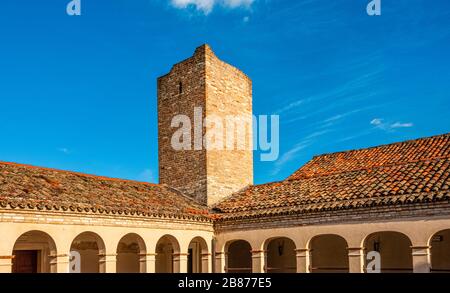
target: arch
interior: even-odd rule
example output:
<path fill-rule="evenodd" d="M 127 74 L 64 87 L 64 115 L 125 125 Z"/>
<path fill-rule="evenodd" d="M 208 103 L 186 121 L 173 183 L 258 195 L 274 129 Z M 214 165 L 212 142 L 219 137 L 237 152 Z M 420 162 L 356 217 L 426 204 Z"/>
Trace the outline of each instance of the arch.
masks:
<path fill-rule="evenodd" d="M 56 244 L 50 235 L 44 232 L 36 230 L 32 230 L 24 233 L 16 239 L 12 252 L 13 258 L 12 265 L 12 273 L 57 273 L 56 261 L 55 261 L 57 253 Z"/>
<path fill-rule="evenodd" d="M 266 273 L 296 273 L 297 269 L 296 252 L 296 246 L 293 240 L 289 238 L 285 237 L 280 237 L 276 238 L 267 239 L 264 245 L 264 249 L 267 253 L 267 258 Z"/>
<path fill-rule="evenodd" d="M 227 243 L 225 249 L 226 254 L 227 258 L 226 263 L 227 263 L 226 268 L 226 272 L 231 273 L 252 273 L 252 252 L 251 254 L 252 248 L 250 243 L 244 240 L 234 240 Z"/>
<path fill-rule="evenodd" d="M 137 234 L 133 233 L 129 233 L 122 237 L 117 245 L 116 270 L 117 273 L 146 273 L 146 248 L 145 243 L 141 236 Z"/>
<path fill-rule="evenodd" d="M 445 229 L 447 230 L 442 230 L 436 233 L 429 239 L 429 243 L 431 254 L 431 271 L 439 273 L 450 273 L 450 229 Z"/>
<path fill-rule="evenodd" d="M 346 240 L 341 236 L 334 234 L 324 234 L 315 236 L 310 240 L 309 245 L 311 259 L 310 266 L 310 271 L 313 273 L 344 273 L 349 272 L 348 245 Z"/>
<path fill-rule="evenodd" d="M 170 235 L 164 235 L 157 241 L 155 252 L 156 250 L 155 273 L 176 273 L 180 271 L 179 265 L 177 257 L 180 253 L 180 246 L 178 240 L 174 236 Z"/>
<path fill-rule="evenodd" d="M 76 236 L 72 242 L 71 246 L 70 251 L 77 251 L 80 255 L 80 273 L 105 273 L 105 245 L 103 239 L 97 234 L 93 232 L 87 231 Z"/>
<path fill-rule="evenodd" d="M 412 247 L 411 249 L 412 243 L 408 236 L 400 232 L 394 231 L 379 231 L 368 235 L 364 241 L 365 252 L 367 253 L 373 251 L 380 253 L 381 267 L 381 273 L 413 272 Z"/>
<path fill-rule="evenodd" d="M 207 242 L 201 237 L 194 237 L 190 242 L 188 248 L 188 268 L 187 273 L 207 273 L 209 270 L 209 254 Z"/>

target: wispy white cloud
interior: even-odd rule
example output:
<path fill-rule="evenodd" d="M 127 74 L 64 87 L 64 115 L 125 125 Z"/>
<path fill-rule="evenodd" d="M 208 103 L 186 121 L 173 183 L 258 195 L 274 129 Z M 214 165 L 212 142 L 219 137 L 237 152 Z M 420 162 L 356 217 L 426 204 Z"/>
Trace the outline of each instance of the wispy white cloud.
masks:
<path fill-rule="evenodd" d="M 387 131 L 393 131 L 394 129 L 403 128 L 410 128 L 414 126 L 415 125 L 411 122 L 406 123 L 400 122 L 386 122 L 384 119 L 380 118 L 375 118 L 370 121 L 370 124 L 379 129 L 381 129 Z"/>
<path fill-rule="evenodd" d="M 215 6 L 220 6 L 228 8 L 234 8 L 243 7 L 247 8 L 251 6 L 255 0 L 171 0 L 171 4 L 175 7 L 181 9 L 185 9 L 190 7 L 194 7 L 195 9 L 204 13 L 204 14 L 208 14 L 212 11 Z"/>
<path fill-rule="evenodd" d="M 138 175 L 137 179 L 140 181 L 149 182 L 153 182 L 155 180 L 153 171 L 150 169 L 145 169 Z"/>
<path fill-rule="evenodd" d="M 382 69 L 374 69 L 373 71 L 361 74 L 350 79 L 346 82 L 329 89 L 325 90 L 305 96 L 299 100 L 292 100 L 276 111 L 275 114 L 282 115 L 288 119 L 283 119 L 283 123 L 290 123 L 316 116 L 318 114 L 325 113 L 345 104 L 351 104 L 359 101 L 371 99 L 374 96 L 380 94 L 380 90 L 372 91 L 374 86 L 381 78 Z"/>
<path fill-rule="evenodd" d="M 275 163 L 275 168 L 272 173 L 273 173 L 273 175 L 277 174 L 285 164 L 289 162 L 296 157 L 301 151 L 310 146 L 314 143 L 317 138 L 331 131 L 331 130 L 328 129 L 324 130 L 316 131 L 306 136 L 303 140 L 296 144 L 290 149 L 281 156 Z"/>
<path fill-rule="evenodd" d="M 275 111 L 274 114 L 278 115 L 283 113 L 286 112 L 290 111 L 290 110 L 295 108 L 301 105 L 306 101 L 304 100 L 298 100 L 293 102 L 292 102 Z"/>
<path fill-rule="evenodd" d="M 347 117 L 360 112 L 378 107 L 378 105 L 374 105 L 376 106 L 372 106 L 355 109 L 347 112 L 338 114 L 324 120 L 323 123 L 334 123 Z"/>
<path fill-rule="evenodd" d="M 389 127 L 394 128 L 409 128 L 414 126 L 414 124 L 412 123 L 404 123 L 396 122 L 394 123 Z"/>
<path fill-rule="evenodd" d="M 383 120 L 379 118 L 373 118 L 375 119 L 371 120 L 370 124 L 375 126 L 377 127 L 381 125 L 383 125 Z"/>
<path fill-rule="evenodd" d="M 71 153 L 71 152 L 68 148 L 62 147 L 64 148 L 59 148 L 57 149 L 58 151 L 67 155 Z"/>
<path fill-rule="evenodd" d="M 299 152 L 308 147 L 312 144 L 312 140 L 306 140 L 294 145 L 290 150 L 286 152 L 277 160 L 275 164 L 275 168 L 273 172 L 273 174 L 277 174 L 281 169 L 283 165 L 284 165 L 296 157 Z"/>
<path fill-rule="evenodd" d="M 344 142 L 355 139 L 355 138 L 359 138 L 370 134 L 373 132 L 373 127 L 372 129 L 368 129 L 360 132 L 358 133 L 353 134 L 346 136 L 343 137 L 334 141 L 335 143 L 339 143 Z"/>

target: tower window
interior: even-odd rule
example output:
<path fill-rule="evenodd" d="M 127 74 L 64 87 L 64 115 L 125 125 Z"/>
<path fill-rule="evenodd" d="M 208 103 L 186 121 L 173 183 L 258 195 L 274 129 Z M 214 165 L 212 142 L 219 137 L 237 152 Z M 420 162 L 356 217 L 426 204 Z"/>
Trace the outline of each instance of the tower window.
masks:
<path fill-rule="evenodd" d="M 179 94 L 182 94 L 183 90 L 183 87 L 182 82 L 179 82 L 178 89 L 179 87 Z"/>

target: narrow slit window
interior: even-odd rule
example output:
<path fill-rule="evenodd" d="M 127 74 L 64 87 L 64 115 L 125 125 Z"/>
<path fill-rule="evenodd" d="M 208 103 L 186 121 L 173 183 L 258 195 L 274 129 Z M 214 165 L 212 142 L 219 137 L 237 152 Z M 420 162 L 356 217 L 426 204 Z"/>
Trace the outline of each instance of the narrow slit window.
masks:
<path fill-rule="evenodd" d="M 182 94 L 183 92 L 183 86 L 182 82 L 179 82 L 179 87 L 178 85 L 179 89 L 179 94 Z"/>

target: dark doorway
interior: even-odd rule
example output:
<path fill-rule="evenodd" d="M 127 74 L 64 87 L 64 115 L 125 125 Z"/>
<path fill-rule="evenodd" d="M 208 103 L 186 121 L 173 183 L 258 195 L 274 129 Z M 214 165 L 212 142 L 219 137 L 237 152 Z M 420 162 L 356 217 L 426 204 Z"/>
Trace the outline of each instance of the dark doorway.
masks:
<path fill-rule="evenodd" d="M 238 240 L 230 243 L 227 250 L 228 254 L 227 273 L 252 273 L 252 256 L 251 249 L 252 251 L 251 245 L 246 241 L 242 240 Z"/>
<path fill-rule="evenodd" d="M 12 272 L 15 273 L 37 273 L 38 271 L 38 266 L 37 268 L 38 260 L 38 251 L 36 250 L 17 250 L 13 252 L 14 255 Z"/>

